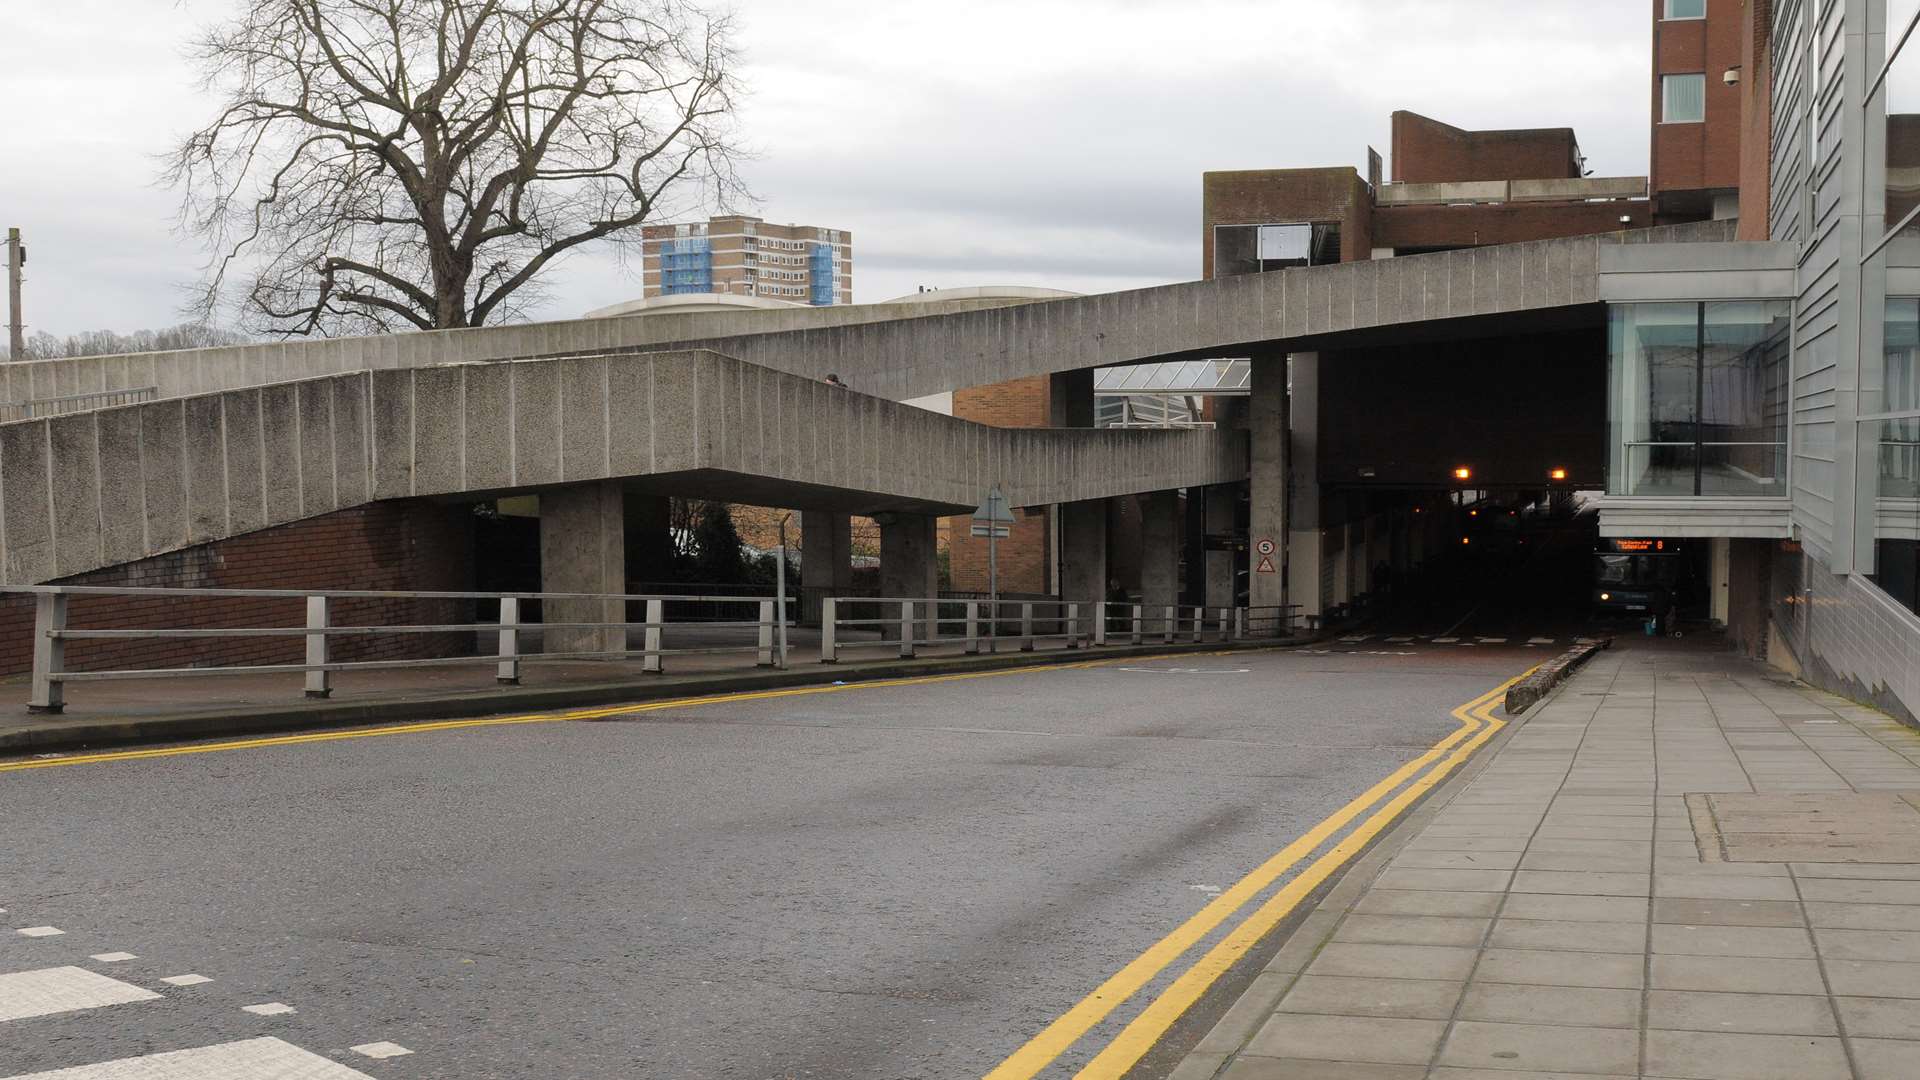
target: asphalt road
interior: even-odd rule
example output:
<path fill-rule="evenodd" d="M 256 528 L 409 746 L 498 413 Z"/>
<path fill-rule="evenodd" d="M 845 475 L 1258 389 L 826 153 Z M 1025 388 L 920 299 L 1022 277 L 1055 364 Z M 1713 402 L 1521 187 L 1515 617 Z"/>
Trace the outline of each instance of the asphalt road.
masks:
<path fill-rule="evenodd" d="M 1448 712 L 1544 656 L 1544 650 L 1373 644 L 1110 664 L 698 705 L 613 720 L 464 728 L 1 772 L 0 974 L 75 965 L 161 994 L 161 998 L 13 1020 L 0 1015 L 0 1078 L 268 1035 L 380 1078 L 898 1077 L 978 1077 L 1266 857 L 1456 727 Z M 1046 1076 L 1067 1076 L 1119 1028 L 1124 1012 L 1071 1049 Z M 383 1041 L 413 1052 L 377 1060 L 349 1049 Z M 65 933 L 28 938 L 12 929 L 45 925 Z M 295 1010 L 269 1017 L 242 1008 L 273 1003 Z M 212 980 L 186 987 L 160 981 L 186 973 Z"/>

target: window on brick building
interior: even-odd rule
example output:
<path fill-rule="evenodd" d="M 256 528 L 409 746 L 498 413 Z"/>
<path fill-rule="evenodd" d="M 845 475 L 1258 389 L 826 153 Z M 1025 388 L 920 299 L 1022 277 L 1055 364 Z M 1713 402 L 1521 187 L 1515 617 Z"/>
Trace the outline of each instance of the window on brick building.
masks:
<path fill-rule="evenodd" d="M 1664 18 L 1669 20 L 1684 19 L 1705 19 L 1705 0 L 1666 0 Z"/>
<path fill-rule="evenodd" d="M 1705 73 L 1692 73 L 1662 76 L 1662 123 L 1695 123 L 1704 121 Z"/>

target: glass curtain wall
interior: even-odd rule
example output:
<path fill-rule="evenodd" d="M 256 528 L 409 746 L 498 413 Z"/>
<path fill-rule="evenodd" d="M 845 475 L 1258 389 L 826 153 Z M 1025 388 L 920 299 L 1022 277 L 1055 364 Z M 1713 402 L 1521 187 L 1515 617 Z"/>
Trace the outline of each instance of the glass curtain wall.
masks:
<path fill-rule="evenodd" d="M 1875 553 L 1874 581 L 1884 590 L 1910 609 L 1920 612 L 1920 298 L 1889 298 L 1886 304 L 1882 363 L 1863 380 L 1863 413 L 1875 417 L 1864 421 L 1870 441 L 1876 445 Z"/>
<path fill-rule="evenodd" d="M 1723 301 L 1719 302 L 1623 304 L 1610 307 L 1610 494 L 1637 496 L 1785 497 L 1790 357 L 1790 304 L 1785 301 Z"/>

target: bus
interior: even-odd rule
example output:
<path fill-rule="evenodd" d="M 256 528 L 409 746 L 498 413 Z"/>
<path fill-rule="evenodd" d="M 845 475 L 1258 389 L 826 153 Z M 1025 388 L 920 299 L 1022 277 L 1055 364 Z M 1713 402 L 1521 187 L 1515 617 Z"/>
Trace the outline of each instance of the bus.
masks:
<path fill-rule="evenodd" d="M 1597 614 L 1637 616 L 1654 621 L 1654 633 L 1666 633 L 1679 608 L 1687 601 L 1693 578 L 1692 550 L 1673 538 L 1602 538 L 1594 556 L 1593 606 Z"/>

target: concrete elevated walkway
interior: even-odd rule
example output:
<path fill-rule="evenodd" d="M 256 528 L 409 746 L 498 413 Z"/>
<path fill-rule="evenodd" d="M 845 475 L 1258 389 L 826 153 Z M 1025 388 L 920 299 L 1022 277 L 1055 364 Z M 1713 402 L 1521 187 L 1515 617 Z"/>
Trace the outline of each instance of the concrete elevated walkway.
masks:
<path fill-rule="evenodd" d="M 1264 273 L 1086 296 L 919 315 L 911 304 L 580 319 L 548 323 L 31 362 L 0 366 L 0 387 L 11 402 L 145 386 L 169 397 L 365 370 L 416 368 L 451 363 L 674 348 L 708 348 L 773 369 L 815 378 L 837 372 L 858 391 L 899 400 L 1022 377 L 1183 355 L 1243 355 L 1255 347 L 1272 352 L 1333 347 L 1371 331 L 1431 328 L 1459 319 L 1537 315 L 1597 303 L 1601 298 L 1602 248 L 1624 245 L 1732 240 L 1730 222 L 1704 223 Z"/>
<path fill-rule="evenodd" d="M 975 424 L 707 352 L 604 355 L 374 370 L 0 424 L 0 583 L 38 583 L 379 500 L 415 497 L 475 497 L 614 479 L 649 489 L 841 513 L 964 514 L 997 482 L 1020 507 L 1236 481 L 1245 474 L 1242 437 L 1226 431 L 1000 429 Z"/>

